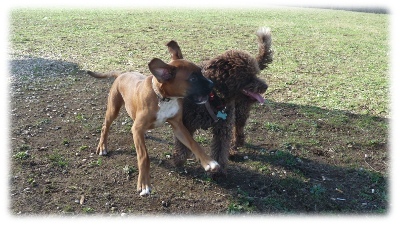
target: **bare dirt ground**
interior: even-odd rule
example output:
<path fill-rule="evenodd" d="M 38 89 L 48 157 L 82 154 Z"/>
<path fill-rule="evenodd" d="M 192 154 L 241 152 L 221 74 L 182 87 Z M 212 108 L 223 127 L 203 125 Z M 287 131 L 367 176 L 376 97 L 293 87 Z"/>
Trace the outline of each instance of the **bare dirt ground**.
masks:
<path fill-rule="evenodd" d="M 387 142 L 372 141 L 367 145 L 360 140 L 379 133 L 383 137 L 387 137 L 387 129 L 376 126 L 373 131 L 370 126 L 388 122 L 384 118 L 365 116 L 326 110 L 316 107 L 274 102 L 270 100 L 268 104 L 254 106 L 246 131 L 247 137 L 245 147 L 241 148 L 239 156 L 228 165 L 228 177 L 214 181 L 202 169 L 198 162 L 190 159 L 182 169 L 174 167 L 171 157 L 173 135 L 168 125 L 148 132 L 146 142 L 150 155 L 153 192 L 149 197 L 141 197 L 136 193 L 137 163 L 130 129 L 132 122 L 124 109 L 112 126 L 108 144 L 111 151 L 107 157 L 94 155 L 106 106 L 107 93 L 113 80 L 97 80 L 88 76 L 73 63 L 34 58 L 30 59 L 13 60 L 10 90 L 10 119 L 11 157 L 9 182 L 10 210 L 13 215 L 75 215 L 98 214 L 121 215 L 165 214 L 180 215 L 252 213 L 257 214 L 315 213 L 332 214 L 343 213 L 366 214 L 385 213 L 388 207 L 387 172 Z M 211 134 L 205 131 L 196 134 L 196 140 L 207 149 Z M 301 143 L 286 142 L 282 143 L 278 140 L 291 135 L 303 135 L 305 141 Z M 27 74 L 17 69 L 27 65 L 42 65 L 35 74 Z M 328 114 L 345 120 L 336 124 L 324 122 Z M 320 147 L 308 141 L 312 132 L 317 132 Z M 364 129 L 355 129 L 356 125 L 365 120 L 371 125 Z"/>

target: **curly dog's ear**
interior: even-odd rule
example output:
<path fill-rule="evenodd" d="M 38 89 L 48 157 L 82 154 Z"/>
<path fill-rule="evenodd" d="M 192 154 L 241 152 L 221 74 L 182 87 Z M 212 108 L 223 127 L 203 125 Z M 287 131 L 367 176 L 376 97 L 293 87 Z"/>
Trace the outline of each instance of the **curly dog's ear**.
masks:
<path fill-rule="evenodd" d="M 177 42 L 173 40 L 172 40 L 165 45 L 168 47 L 168 51 L 170 52 L 172 60 L 181 59 L 183 59 L 183 55 L 182 54 L 179 46 Z"/>

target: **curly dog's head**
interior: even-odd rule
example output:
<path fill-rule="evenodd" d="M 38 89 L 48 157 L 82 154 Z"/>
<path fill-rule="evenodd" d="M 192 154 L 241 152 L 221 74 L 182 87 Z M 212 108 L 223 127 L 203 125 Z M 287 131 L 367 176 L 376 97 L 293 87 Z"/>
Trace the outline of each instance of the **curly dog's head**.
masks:
<path fill-rule="evenodd" d="M 203 68 L 203 75 L 211 80 L 215 83 L 214 89 L 219 97 L 223 98 L 226 103 L 234 99 L 245 99 L 250 102 L 257 102 L 264 103 L 264 99 L 261 95 L 267 90 L 268 86 L 267 83 L 256 76 L 260 71 L 259 66 L 255 58 L 243 51 L 235 50 L 230 50 L 208 61 L 204 62 L 199 66 Z"/>

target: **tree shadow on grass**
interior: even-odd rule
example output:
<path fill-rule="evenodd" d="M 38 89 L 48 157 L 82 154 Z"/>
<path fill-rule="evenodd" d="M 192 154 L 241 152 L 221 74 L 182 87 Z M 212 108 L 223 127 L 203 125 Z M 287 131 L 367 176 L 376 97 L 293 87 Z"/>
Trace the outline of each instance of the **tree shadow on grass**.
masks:
<path fill-rule="evenodd" d="M 54 76 L 74 74 L 78 72 L 79 68 L 78 64 L 61 60 L 57 60 L 41 58 L 34 57 L 28 56 L 22 56 L 21 58 L 15 59 L 9 61 L 9 65 L 10 73 L 12 77 L 25 78 L 34 78 L 46 76 Z"/>

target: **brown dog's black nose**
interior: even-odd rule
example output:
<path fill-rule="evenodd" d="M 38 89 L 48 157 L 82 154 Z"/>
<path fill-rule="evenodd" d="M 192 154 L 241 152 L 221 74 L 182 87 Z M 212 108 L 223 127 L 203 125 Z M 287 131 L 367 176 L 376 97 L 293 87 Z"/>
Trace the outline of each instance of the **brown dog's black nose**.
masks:
<path fill-rule="evenodd" d="M 213 89 L 214 85 L 214 84 L 210 79 L 206 79 L 208 80 L 208 87 L 211 91 Z"/>

